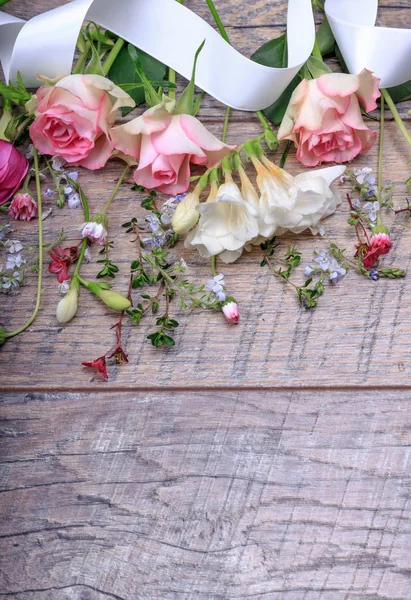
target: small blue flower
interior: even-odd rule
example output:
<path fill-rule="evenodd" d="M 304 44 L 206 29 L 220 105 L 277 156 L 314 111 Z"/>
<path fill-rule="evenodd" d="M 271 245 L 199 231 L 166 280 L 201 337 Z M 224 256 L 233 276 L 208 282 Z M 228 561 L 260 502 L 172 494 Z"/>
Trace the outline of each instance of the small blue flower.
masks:
<path fill-rule="evenodd" d="M 368 214 L 370 221 L 375 222 L 377 219 L 379 208 L 379 204 L 378 200 L 373 202 L 367 202 L 363 207 L 364 212 Z"/>
<path fill-rule="evenodd" d="M 369 271 L 369 275 L 372 280 L 377 281 L 379 277 L 377 268 L 373 268 Z"/>

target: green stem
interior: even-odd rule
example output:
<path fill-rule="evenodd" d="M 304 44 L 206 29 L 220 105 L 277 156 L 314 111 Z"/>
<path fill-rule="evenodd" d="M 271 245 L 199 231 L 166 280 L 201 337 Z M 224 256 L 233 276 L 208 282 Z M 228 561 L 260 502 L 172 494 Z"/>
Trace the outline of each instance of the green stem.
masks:
<path fill-rule="evenodd" d="M 76 278 L 75 277 L 79 278 L 79 271 L 83 261 L 88 244 L 88 239 L 84 238 L 81 243 L 80 253 L 76 265 L 72 278 Z M 89 220 L 90 216 L 89 208 L 87 199 L 84 193 L 82 193 L 79 186 L 78 187 L 82 203 L 84 216 L 84 221 L 86 222 Z"/>
<path fill-rule="evenodd" d="M 119 37 L 110 51 L 102 66 L 103 66 L 103 71 L 106 76 L 109 72 L 120 51 L 125 44 L 125 40 Z"/>
<path fill-rule="evenodd" d="M 112 193 L 103 208 L 101 212 L 102 215 L 106 215 L 107 211 L 115 197 L 126 175 L 130 168 L 128 164 L 123 171 Z"/>
<path fill-rule="evenodd" d="M 384 137 L 385 109 L 384 96 L 381 96 L 380 109 L 380 117 L 379 140 L 378 167 L 377 186 L 377 197 L 380 204 L 379 213 L 381 209 L 382 187 L 383 169 L 383 159 Z"/>
<path fill-rule="evenodd" d="M 42 210 L 42 206 L 41 187 L 39 173 L 39 163 L 37 150 L 33 147 L 33 153 L 35 173 L 36 188 L 38 208 L 38 243 L 39 251 L 38 260 L 38 280 L 36 302 L 34 310 L 31 316 L 23 326 L 13 332 L 5 333 L 5 339 L 16 336 L 24 331 L 33 323 L 37 316 L 40 308 L 42 286 L 43 256 L 43 233 Z"/>
<path fill-rule="evenodd" d="M 176 71 L 171 68 L 169 68 L 168 73 L 168 79 L 169 83 L 175 86 L 176 82 Z M 169 96 L 172 100 L 176 98 L 176 91 L 175 87 L 170 86 L 169 91 Z"/>
<path fill-rule="evenodd" d="M 176 83 L 176 74 L 174 70 L 175 69 L 169 68 L 168 73 L 168 79 L 169 83 L 175 85 Z M 174 86 L 174 88 L 170 87 L 169 90 L 169 96 L 172 100 L 176 98 L 176 90 Z M 176 0 L 178 3 L 183 4 L 184 0 Z"/>
<path fill-rule="evenodd" d="M 217 274 L 216 265 L 216 261 L 217 257 L 215 255 L 211 257 L 211 269 L 212 275 L 214 278 Z"/>
<path fill-rule="evenodd" d="M 91 47 L 89 42 L 87 41 L 85 44 L 85 49 L 80 55 L 77 61 L 72 70 L 72 74 L 78 74 L 82 72 L 87 58 Z"/>
<path fill-rule="evenodd" d="M 222 136 L 221 138 L 223 142 L 226 142 L 228 127 L 231 110 L 231 109 L 228 105 L 226 108 L 225 118 L 223 126 Z"/>
<path fill-rule="evenodd" d="M 264 130 L 268 130 L 267 129 L 271 132 L 271 127 L 268 122 L 266 118 L 261 110 L 257 111 L 256 112 L 256 116 L 257 114 L 258 118 L 264 129 Z"/>
<path fill-rule="evenodd" d="M 230 41 L 228 35 L 220 18 L 216 8 L 213 2 L 213 0 L 206 0 L 206 2 L 212 15 L 215 22 L 220 33 L 224 40 L 230 44 Z"/>
<path fill-rule="evenodd" d="M 411 146 L 411 136 L 408 132 L 403 121 L 400 116 L 398 111 L 390 95 L 386 89 L 381 89 L 382 98 L 384 98 L 400 130 L 400 131 L 409 145 Z"/>

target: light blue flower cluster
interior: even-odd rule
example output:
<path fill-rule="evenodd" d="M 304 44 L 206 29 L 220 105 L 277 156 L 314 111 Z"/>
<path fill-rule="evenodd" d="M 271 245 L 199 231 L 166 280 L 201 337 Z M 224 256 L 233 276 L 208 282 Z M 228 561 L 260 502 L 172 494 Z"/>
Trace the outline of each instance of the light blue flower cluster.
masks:
<path fill-rule="evenodd" d="M 164 247 L 172 239 L 174 234 L 171 228 L 171 220 L 178 205 L 187 194 L 182 194 L 169 198 L 163 205 L 159 215 L 152 213 L 145 217 L 144 223 L 151 235 L 147 236 L 141 240 L 146 248 Z"/>
<path fill-rule="evenodd" d="M 7 235 L 12 232 L 11 224 L 0 225 L 0 247 L 6 249 L 6 265 L 0 265 L 0 288 L 6 291 L 10 291 L 21 286 L 24 280 L 24 274 L 23 267 L 26 262 L 21 253 L 23 246 L 19 240 L 6 239 Z"/>
<path fill-rule="evenodd" d="M 316 257 L 315 256 L 314 261 L 318 266 L 316 267 L 306 266 L 305 271 L 305 275 L 310 278 L 312 275 L 324 272 L 329 274 L 329 280 L 334 284 L 338 283 L 346 274 L 346 270 L 335 258 L 330 256 L 326 251 L 322 250 L 315 253 Z"/>

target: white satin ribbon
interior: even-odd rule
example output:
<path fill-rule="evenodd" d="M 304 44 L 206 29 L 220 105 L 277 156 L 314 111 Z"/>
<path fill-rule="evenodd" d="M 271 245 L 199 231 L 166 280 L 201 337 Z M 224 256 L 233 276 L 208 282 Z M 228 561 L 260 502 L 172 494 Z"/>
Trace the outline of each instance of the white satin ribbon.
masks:
<path fill-rule="evenodd" d="M 380 27 L 375 26 L 378 7 L 378 0 L 326 0 L 325 11 L 333 33 L 350 73 L 357 74 L 364 68 L 371 70 L 381 81 L 381 88 L 389 88 L 411 80 L 411 30 L 407 29 Z"/>
<path fill-rule="evenodd" d="M 288 40 L 288 68 L 270 68 L 256 63 L 242 55 L 222 39 L 219 33 L 193 12 L 174 0 L 74 0 L 67 4 L 33 18 L 26 23 L 0 11 L 0 56 L 7 81 L 15 81 L 17 72 L 20 72 L 26 85 L 32 87 L 38 87 L 37 73 L 51 78 L 70 73 L 77 39 L 84 20 L 93 21 L 123 38 L 174 69 L 186 78 L 190 79 L 194 55 L 204 38 L 206 43 L 199 57 L 196 75 L 197 85 L 223 103 L 236 109 L 252 111 L 266 108 L 278 99 L 310 55 L 314 44 L 315 28 L 310 0 L 289 0 L 287 32 Z"/>

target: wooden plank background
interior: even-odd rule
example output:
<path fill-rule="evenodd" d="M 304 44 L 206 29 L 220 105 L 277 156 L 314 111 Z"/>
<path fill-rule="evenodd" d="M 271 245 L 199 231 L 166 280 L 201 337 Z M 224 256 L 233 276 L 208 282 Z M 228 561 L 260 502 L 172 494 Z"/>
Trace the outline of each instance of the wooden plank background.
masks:
<path fill-rule="evenodd" d="M 409 280 L 369 282 L 353 274 L 326 293 L 313 313 L 299 309 L 293 291 L 260 268 L 257 249 L 235 265 L 222 268 L 229 287 L 240 303 L 241 324 L 230 328 L 217 313 L 180 314 L 175 348 L 157 351 L 145 339 L 154 324 L 148 319 L 139 327 L 126 326 L 124 340 L 131 363 L 110 368 L 110 382 L 81 367 L 81 362 L 101 355 L 111 345 L 115 315 L 83 291 L 77 319 L 63 328 L 55 320 L 55 307 L 59 297 L 54 276 L 46 272 L 40 318 L 21 336 L 1 348 L 0 595 L 18 600 L 168 600 L 260 598 L 278 600 L 404 600 L 411 598 L 410 521 L 410 371 L 411 290 Z M 235 47 L 248 55 L 285 29 L 287 1 L 216 1 Z M 140 196 L 124 184 L 110 212 L 110 236 L 118 240 L 112 258 L 122 268 L 114 288 L 126 292 L 131 248 L 119 225 L 130 217 L 141 215 Z M 410 175 L 410 152 L 387 112 L 385 182 L 398 184 L 393 195 L 397 206 L 405 206 L 404 179 Z M 1 324 L 12 330 L 25 320 L 34 305 L 35 277 L 29 276 L 27 286 L 17 293 L 1 297 Z M 79 173 L 94 212 L 104 204 L 119 174 L 119 164 L 113 163 L 100 173 Z M 78 241 L 82 212 L 55 208 L 45 223 L 46 240 L 51 242 L 64 226 L 68 243 Z M 411 235 L 408 225 L 392 219 L 390 223 L 395 246 L 384 264 L 409 268 Z M 410 0 L 380 1 L 379 24 L 411 28 Z M 353 234 L 346 223 L 348 208 L 345 203 L 327 223 L 328 236 L 342 247 L 354 248 Z M 234 111 L 227 140 L 234 143 L 261 132 L 255 115 Z M 25 19 L 64 2 L 60 0 L 14 0 L 4 8 Z M 217 136 L 221 133 L 224 107 L 207 97 L 199 117 Z M 209 278 L 209 265 L 196 254 L 177 248 L 188 264 L 190 276 L 200 284 Z M 309 264 L 314 250 L 324 248 L 327 242 L 304 234 L 284 239 L 284 246 L 295 242 Z M 19 223 L 14 236 L 34 245 L 37 231 L 33 224 Z M 353 166 L 377 166 L 376 150 L 354 161 Z M 203 0 L 186 0 L 187 5 L 211 22 Z M 83 269 L 86 277 L 95 275 L 98 269 L 94 261 Z M 293 155 L 286 166 L 294 174 L 301 170 Z M 406 119 L 411 105 L 406 102 L 400 109 Z"/>

